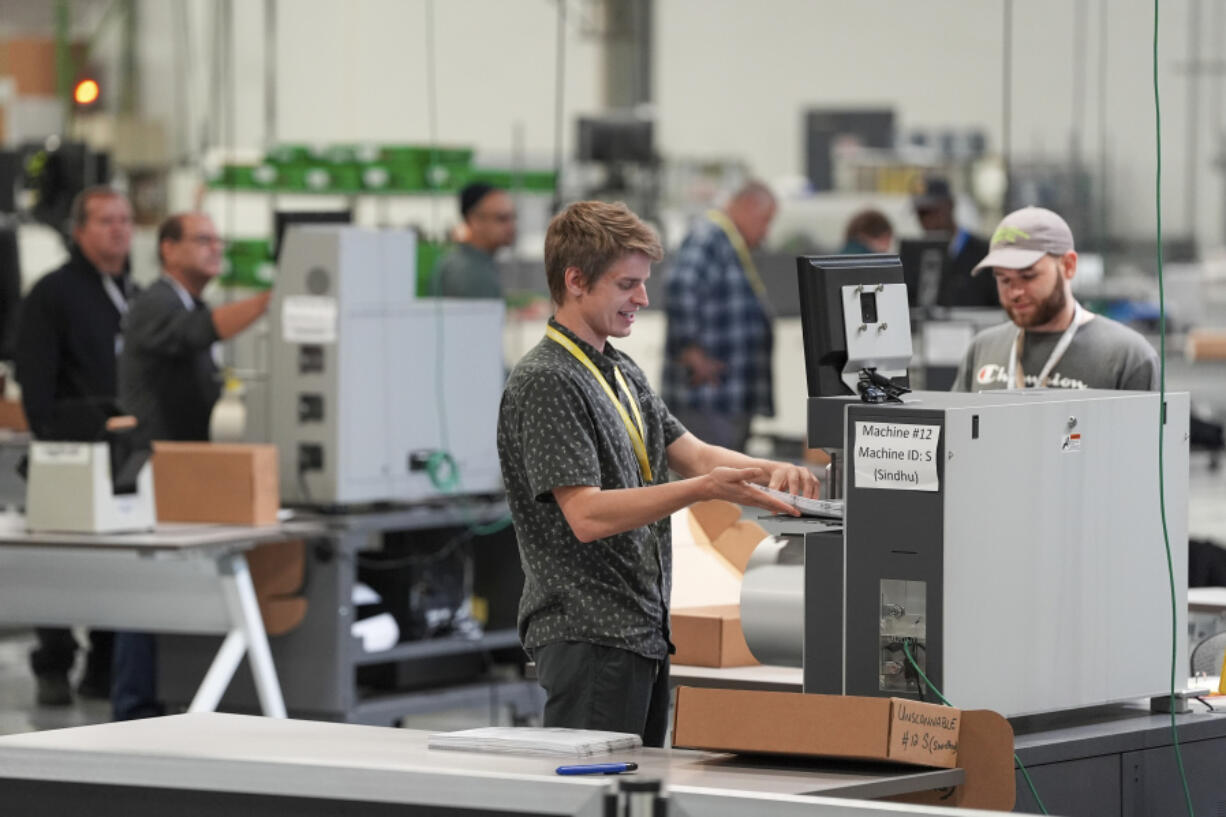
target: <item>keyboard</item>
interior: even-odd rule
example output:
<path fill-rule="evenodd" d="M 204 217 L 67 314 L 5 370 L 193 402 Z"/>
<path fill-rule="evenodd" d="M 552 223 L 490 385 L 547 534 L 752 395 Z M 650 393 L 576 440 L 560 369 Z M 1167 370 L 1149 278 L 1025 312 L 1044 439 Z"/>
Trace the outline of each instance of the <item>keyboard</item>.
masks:
<path fill-rule="evenodd" d="M 756 488 L 781 500 L 799 510 L 803 515 L 828 518 L 843 519 L 844 504 L 842 500 L 818 499 L 800 496 L 752 483 L 751 484 Z"/>

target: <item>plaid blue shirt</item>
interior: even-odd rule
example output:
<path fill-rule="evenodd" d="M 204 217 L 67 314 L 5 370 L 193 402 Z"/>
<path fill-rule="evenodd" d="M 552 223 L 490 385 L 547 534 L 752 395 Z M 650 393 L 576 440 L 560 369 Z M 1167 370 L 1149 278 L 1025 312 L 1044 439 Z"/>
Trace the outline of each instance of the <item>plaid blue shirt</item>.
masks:
<path fill-rule="evenodd" d="M 746 413 L 773 417 L 772 351 L 773 335 L 770 318 L 750 284 L 736 252 L 722 228 L 706 218 L 695 226 L 683 243 L 665 281 L 667 325 L 666 354 L 661 395 L 666 404 L 675 409 L 683 407 L 724 415 Z M 691 386 L 689 372 L 679 359 L 681 351 L 693 344 L 726 366 L 718 383 Z"/>

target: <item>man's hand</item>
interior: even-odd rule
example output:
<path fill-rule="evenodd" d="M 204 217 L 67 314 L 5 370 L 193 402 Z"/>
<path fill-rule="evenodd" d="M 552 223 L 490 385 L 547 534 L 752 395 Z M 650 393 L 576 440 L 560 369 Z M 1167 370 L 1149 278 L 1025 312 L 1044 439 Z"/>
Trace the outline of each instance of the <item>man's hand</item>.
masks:
<path fill-rule="evenodd" d="M 771 464 L 775 467 L 770 469 L 769 482 L 769 487 L 799 496 L 811 498 L 818 498 L 820 491 L 820 483 L 811 471 L 805 466 L 779 462 Z"/>
<path fill-rule="evenodd" d="M 707 498 L 726 500 L 737 504 L 757 507 L 776 513 L 799 516 L 800 512 L 790 505 L 754 487 L 748 483 L 766 484 L 768 475 L 765 469 L 756 467 L 743 468 L 717 467 L 702 478 L 707 484 Z"/>
<path fill-rule="evenodd" d="M 709 356 L 699 346 L 688 346 L 682 352 L 679 358 L 681 363 L 685 366 L 690 375 L 690 385 L 695 386 L 718 383 L 721 375 L 726 367 L 723 362 Z"/>

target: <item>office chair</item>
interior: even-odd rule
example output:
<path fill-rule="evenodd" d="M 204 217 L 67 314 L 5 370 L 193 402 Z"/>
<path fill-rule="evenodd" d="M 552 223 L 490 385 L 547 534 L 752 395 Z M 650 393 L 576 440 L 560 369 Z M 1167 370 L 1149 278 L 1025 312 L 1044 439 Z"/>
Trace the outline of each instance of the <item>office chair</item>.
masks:
<path fill-rule="evenodd" d="M 1223 674 L 1223 662 L 1226 657 L 1226 630 L 1210 636 L 1199 642 L 1192 651 L 1190 657 L 1191 673 L 1194 677 L 1200 672 L 1210 676 Z"/>

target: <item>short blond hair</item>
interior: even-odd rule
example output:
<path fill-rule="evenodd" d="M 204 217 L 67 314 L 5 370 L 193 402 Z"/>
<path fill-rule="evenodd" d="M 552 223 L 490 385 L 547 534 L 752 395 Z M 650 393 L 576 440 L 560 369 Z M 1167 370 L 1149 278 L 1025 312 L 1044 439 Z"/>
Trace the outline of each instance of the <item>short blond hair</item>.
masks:
<path fill-rule="evenodd" d="M 545 239 L 545 262 L 547 279 L 552 300 L 561 306 L 566 292 L 565 275 L 568 268 L 579 268 L 584 289 L 590 291 L 602 275 L 615 263 L 628 254 L 639 252 L 658 262 L 663 256 L 663 250 L 655 230 L 643 222 L 623 203 L 608 203 L 597 201 L 584 201 L 571 204 L 551 220 Z"/>

